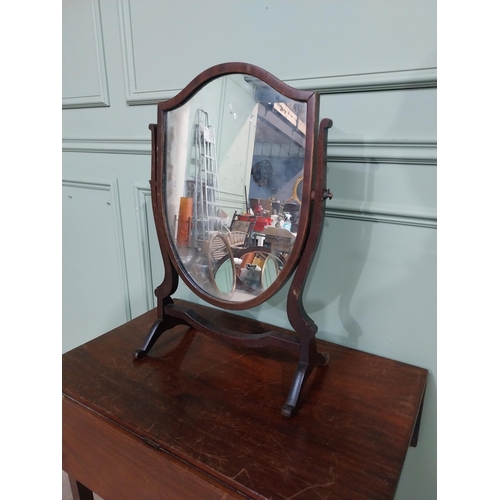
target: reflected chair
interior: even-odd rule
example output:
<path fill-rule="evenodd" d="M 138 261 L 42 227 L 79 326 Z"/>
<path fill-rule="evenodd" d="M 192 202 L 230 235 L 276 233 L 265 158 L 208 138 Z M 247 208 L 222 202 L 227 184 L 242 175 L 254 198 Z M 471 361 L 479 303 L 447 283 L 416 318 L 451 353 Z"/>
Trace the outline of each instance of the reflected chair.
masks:
<path fill-rule="evenodd" d="M 256 216 L 244 216 L 246 220 L 241 220 L 240 215 L 235 211 L 227 234 L 225 235 L 232 249 L 237 250 L 248 248 L 250 245 L 252 233 L 256 222 Z"/>

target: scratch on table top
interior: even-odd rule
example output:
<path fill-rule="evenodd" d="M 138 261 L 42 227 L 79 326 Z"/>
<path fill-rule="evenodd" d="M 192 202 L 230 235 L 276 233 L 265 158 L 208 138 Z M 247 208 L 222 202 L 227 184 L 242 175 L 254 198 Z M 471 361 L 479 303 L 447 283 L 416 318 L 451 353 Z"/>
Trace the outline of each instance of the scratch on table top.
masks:
<path fill-rule="evenodd" d="M 281 382 L 269 382 L 267 383 L 266 383 L 256 386 L 244 393 L 243 392 L 243 396 L 245 396 L 249 394 L 251 392 L 267 386 L 274 385 L 279 383 Z"/>
<path fill-rule="evenodd" d="M 225 361 L 212 365 L 209 367 L 197 373 L 194 378 L 195 379 L 201 374 L 212 369 L 216 367 L 230 362 L 246 355 L 248 353 L 246 352 L 244 353 L 239 355 L 231 358 Z"/>
<path fill-rule="evenodd" d="M 268 438 L 267 442 L 269 442 L 271 440 L 285 453 L 289 460 L 290 459 L 291 459 L 290 455 L 288 452 L 288 448 L 273 435 L 271 434 Z"/>
<path fill-rule="evenodd" d="M 202 455 L 207 458 L 211 466 L 211 461 L 214 460 L 218 461 L 218 468 L 222 467 L 222 462 L 228 462 L 228 458 L 212 454 L 202 451 L 203 441 L 204 440 L 200 439 L 196 443 L 200 443 L 200 447 L 195 447 L 186 443 L 178 443 L 195 451 L 199 454 L 199 460 L 201 456 Z"/>
<path fill-rule="evenodd" d="M 244 472 L 250 482 L 251 486 L 253 486 L 253 483 L 251 477 L 248 472 L 245 468 L 243 468 L 234 476 L 231 479 L 235 480 L 236 478 L 237 477 Z"/>
<path fill-rule="evenodd" d="M 288 497 L 284 500 L 290 500 L 297 497 L 303 493 L 307 491 L 312 490 L 316 488 L 327 488 L 335 484 L 335 469 L 331 466 L 329 470 L 331 477 L 331 481 L 330 481 L 326 483 L 318 484 L 314 484 L 304 488 L 291 496 Z M 318 493 L 320 492 L 315 492 L 318 496 L 323 497 Z"/>

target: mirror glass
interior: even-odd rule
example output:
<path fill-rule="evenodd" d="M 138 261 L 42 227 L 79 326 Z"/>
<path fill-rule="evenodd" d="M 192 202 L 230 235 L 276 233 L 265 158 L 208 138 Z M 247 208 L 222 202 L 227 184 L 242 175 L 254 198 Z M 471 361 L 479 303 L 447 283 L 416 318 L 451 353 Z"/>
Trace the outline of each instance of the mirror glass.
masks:
<path fill-rule="evenodd" d="M 269 288 L 274 282 L 277 278 L 283 268 L 284 264 L 277 256 L 273 254 L 269 254 L 266 258 L 263 264 L 261 280 L 261 285 L 263 290 Z"/>
<path fill-rule="evenodd" d="M 203 266 L 201 262 L 193 267 L 193 271 L 203 271 L 197 275 L 198 277 L 198 284 L 203 286 L 204 290 L 223 299 L 231 298 L 236 286 L 236 272 L 234 259 L 231 254 L 231 249 L 229 243 L 222 233 L 215 232 L 211 234 L 209 241 L 209 246 L 207 254 L 208 274 L 210 278 L 207 283 L 204 279 L 207 273 L 202 268 Z"/>
<path fill-rule="evenodd" d="M 301 211 L 301 197 L 298 192 L 304 173 L 304 162 L 307 104 L 285 97 L 257 77 L 241 74 L 232 74 L 217 78 L 206 85 L 181 106 L 164 112 L 165 147 L 163 168 L 165 211 L 168 233 L 178 263 L 191 281 L 207 294 L 226 301 L 239 302 L 251 300 L 270 287 L 278 278 L 295 243 Z"/>

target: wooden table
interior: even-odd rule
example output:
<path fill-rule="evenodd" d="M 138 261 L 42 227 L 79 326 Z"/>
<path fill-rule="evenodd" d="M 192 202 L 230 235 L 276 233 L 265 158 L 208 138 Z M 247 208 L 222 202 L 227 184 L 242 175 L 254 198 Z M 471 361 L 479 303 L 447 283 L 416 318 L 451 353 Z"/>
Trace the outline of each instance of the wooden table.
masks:
<path fill-rule="evenodd" d="M 281 408 L 286 398 L 298 359 L 290 353 L 272 348 L 252 349 L 229 346 L 193 330 L 180 326 L 162 336 L 146 358 L 135 360 L 132 352 L 141 346 L 156 313 L 151 311 L 120 327 L 63 355 L 63 468 L 71 477 L 75 499 L 92 499 L 92 490 L 106 500 L 219 499 L 388 499 L 393 498 L 409 445 L 416 445 L 421 408 L 428 374 L 427 370 L 319 340 L 319 349 L 331 354 L 328 367 L 316 368 L 303 390 L 296 415 L 289 420 L 281 416 Z M 218 322 L 234 322 L 234 315 L 212 311 Z M 262 325 L 238 317 L 238 322 L 246 328 L 258 330 Z"/>

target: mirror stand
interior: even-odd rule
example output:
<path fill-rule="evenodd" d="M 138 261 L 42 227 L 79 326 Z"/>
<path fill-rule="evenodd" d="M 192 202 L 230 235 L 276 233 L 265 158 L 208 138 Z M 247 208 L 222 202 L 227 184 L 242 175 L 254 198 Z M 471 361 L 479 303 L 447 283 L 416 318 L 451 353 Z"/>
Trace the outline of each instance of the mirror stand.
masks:
<path fill-rule="evenodd" d="M 287 297 L 287 313 L 289 321 L 297 335 L 291 335 L 280 331 L 272 330 L 259 333 L 245 333 L 215 325 L 191 308 L 175 303 L 172 297 L 177 288 L 179 275 L 168 254 L 165 239 L 161 237 L 162 231 L 158 232 L 165 268 L 165 280 L 155 291 L 157 299 L 157 319 L 152 326 L 142 347 L 134 352 L 136 360 L 146 356 L 162 334 L 178 325 L 187 325 L 201 332 L 239 346 L 254 347 L 277 346 L 299 355 L 298 363 L 287 399 L 281 410 L 283 416 L 290 417 L 294 414 L 302 388 L 315 367 L 328 365 L 329 354 L 318 352 L 316 342 L 317 326 L 307 314 L 303 305 L 302 294 L 309 270 L 312 264 L 323 226 L 325 209 L 324 202 L 332 197 L 330 190 L 326 188 L 326 150 L 328 130 L 332 125 L 332 120 L 324 119 L 320 122 L 318 142 L 316 150 L 314 183 L 311 192 L 312 209 L 307 236 Z M 152 158 L 153 172 L 151 185 L 153 196 L 153 210 L 157 227 L 162 227 L 163 221 L 161 215 L 161 198 L 158 194 L 161 190 L 160 178 L 157 167 L 157 147 L 158 141 L 156 125 L 150 125 L 152 136 Z"/>

